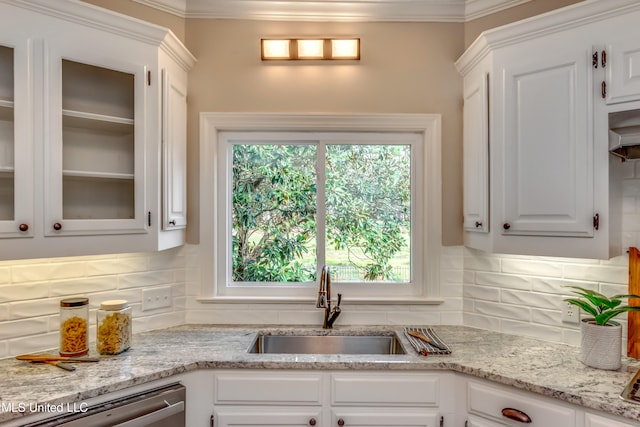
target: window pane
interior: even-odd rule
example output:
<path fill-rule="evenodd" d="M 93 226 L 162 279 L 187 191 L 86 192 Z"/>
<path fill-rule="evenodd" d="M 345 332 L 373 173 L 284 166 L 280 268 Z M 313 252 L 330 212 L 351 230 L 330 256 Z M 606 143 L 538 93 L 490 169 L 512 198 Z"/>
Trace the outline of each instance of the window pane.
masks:
<path fill-rule="evenodd" d="M 332 278 L 337 281 L 407 282 L 411 280 L 410 266 L 411 188 L 411 145 L 327 145 L 326 183 L 326 260 L 332 267 Z"/>
<path fill-rule="evenodd" d="M 316 262 L 315 246 L 316 242 L 316 155 L 317 149 L 315 145 L 273 144 L 269 145 L 247 144 L 235 144 L 233 148 L 232 208 L 233 212 L 232 243 L 232 278 L 234 282 L 302 282 L 315 280 Z"/>

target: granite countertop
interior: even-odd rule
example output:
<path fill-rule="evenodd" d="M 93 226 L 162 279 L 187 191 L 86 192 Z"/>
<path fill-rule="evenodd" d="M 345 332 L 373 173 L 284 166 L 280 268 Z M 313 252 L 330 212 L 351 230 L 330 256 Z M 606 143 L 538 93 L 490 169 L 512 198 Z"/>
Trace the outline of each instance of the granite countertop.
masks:
<path fill-rule="evenodd" d="M 198 369 L 300 369 L 425 370 L 448 370 L 466 374 L 633 420 L 640 420 L 640 405 L 621 400 L 618 396 L 640 367 L 640 360 L 623 358 L 621 370 L 603 371 L 587 367 L 579 361 L 580 349 L 576 347 L 460 326 L 436 326 L 432 327 L 453 352 L 449 355 L 430 355 L 425 357 L 414 352 L 401 327 L 355 327 L 341 326 L 329 331 L 318 328 L 292 327 L 185 325 L 135 335 L 132 349 L 117 356 L 102 356 L 99 363 L 77 364 L 77 371 L 69 372 L 44 364 L 33 364 L 12 358 L 0 360 L 0 369 L 3 373 L 0 394 L 0 408 L 7 408 L 11 402 L 32 402 L 56 405 L 62 403 L 77 402 L 135 385 Z M 367 335 L 374 331 L 398 332 L 402 343 L 409 353 L 405 355 L 308 355 L 254 354 L 246 353 L 257 331 L 278 334 L 315 331 L 319 333 Z M 24 415 L 4 409 L 0 414 L 0 422 Z"/>

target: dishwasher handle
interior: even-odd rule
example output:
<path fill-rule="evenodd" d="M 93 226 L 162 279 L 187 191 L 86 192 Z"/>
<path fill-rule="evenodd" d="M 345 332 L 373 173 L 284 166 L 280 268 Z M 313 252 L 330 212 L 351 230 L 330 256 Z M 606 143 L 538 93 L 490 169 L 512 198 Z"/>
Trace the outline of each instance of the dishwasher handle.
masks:
<path fill-rule="evenodd" d="M 144 427 L 150 424 L 167 418 L 173 415 L 185 411 L 185 404 L 183 400 L 173 404 L 169 404 L 165 399 L 167 406 L 161 409 L 122 423 L 113 426 L 116 427 Z"/>

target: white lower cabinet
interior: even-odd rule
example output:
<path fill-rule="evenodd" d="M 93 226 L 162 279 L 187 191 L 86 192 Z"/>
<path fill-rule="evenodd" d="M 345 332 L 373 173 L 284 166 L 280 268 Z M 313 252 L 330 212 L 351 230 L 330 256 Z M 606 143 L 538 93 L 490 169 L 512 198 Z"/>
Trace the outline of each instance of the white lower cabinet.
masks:
<path fill-rule="evenodd" d="M 215 427 L 240 426 L 318 426 L 326 427 L 363 426 L 435 427 L 446 426 L 443 413 L 453 413 L 451 402 L 443 395 L 453 388 L 444 385 L 453 375 L 446 373 L 360 371 L 356 372 L 328 371 L 320 372 L 271 370 L 267 371 L 239 370 L 215 371 L 214 378 L 213 418 Z"/>
<path fill-rule="evenodd" d="M 581 407 L 562 402 L 562 401 L 538 395 L 513 388 L 470 377 L 466 379 L 467 418 L 464 427 L 512 427 L 522 425 L 533 427 L 639 427 L 640 423 L 618 417 L 603 415 L 585 411 Z"/>
<path fill-rule="evenodd" d="M 233 407 L 226 407 L 216 408 L 214 415 L 214 426 L 219 427 L 231 427 L 235 426 L 250 427 L 296 427 L 321 426 L 325 425 L 322 418 L 322 408 L 286 407 Z"/>
<path fill-rule="evenodd" d="M 640 427 L 639 422 L 590 410 L 555 399 L 467 375 L 444 371 L 416 371 L 276 370 L 231 369 L 227 370 L 205 370 L 183 376 L 187 390 L 187 426 L 240 427 L 287 427 L 291 426 L 336 427 L 512 427 L 523 425 L 531 427 Z"/>
<path fill-rule="evenodd" d="M 331 426 L 344 427 L 378 427 L 435 427 L 440 426 L 440 416 L 437 411 L 425 409 L 391 408 L 340 408 L 333 411 L 332 415 Z"/>
<path fill-rule="evenodd" d="M 594 414 L 590 413 L 586 413 L 584 420 L 584 427 L 636 427 L 640 424 L 617 420 L 612 418 Z"/>

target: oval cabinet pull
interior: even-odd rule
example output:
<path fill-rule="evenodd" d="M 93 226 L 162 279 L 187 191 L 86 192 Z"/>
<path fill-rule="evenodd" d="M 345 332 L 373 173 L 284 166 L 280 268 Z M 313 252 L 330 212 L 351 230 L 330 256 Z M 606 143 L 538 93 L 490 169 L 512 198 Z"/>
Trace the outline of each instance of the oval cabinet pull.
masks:
<path fill-rule="evenodd" d="M 509 223 L 504 223 L 503 225 L 503 229 L 505 230 L 509 230 L 511 226 Z"/>
<path fill-rule="evenodd" d="M 340 426 L 341 427 L 345 425 L 345 423 L 343 419 L 341 417 L 337 422 L 338 426 Z"/>
<path fill-rule="evenodd" d="M 23 223 L 19 225 L 19 230 L 23 232 L 25 232 L 29 230 L 29 225 L 25 223 Z"/>
<path fill-rule="evenodd" d="M 57 222 L 53 224 L 53 229 L 57 231 L 61 230 L 62 228 L 62 224 Z"/>
<path fill-rule="evenodd" d="M 502 411 L 502 415 L 507 418 L 521 423 L 531 423 L 532 421 L 530 417 L 525 413 L 519 410 L 512 408 L 503 408 Z"/>
<path fill-rule="evenodd" d="M 316 420 L 315 418 L 311 418 L 309 421 L 309 425 L 311 426 L 315 426 L 316 424 Z"/>

